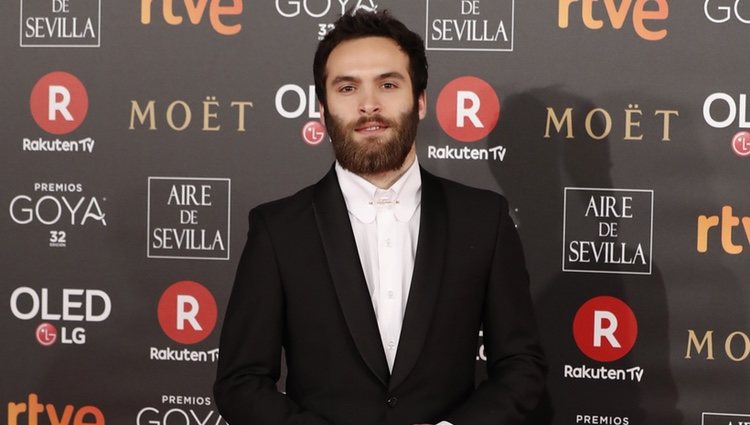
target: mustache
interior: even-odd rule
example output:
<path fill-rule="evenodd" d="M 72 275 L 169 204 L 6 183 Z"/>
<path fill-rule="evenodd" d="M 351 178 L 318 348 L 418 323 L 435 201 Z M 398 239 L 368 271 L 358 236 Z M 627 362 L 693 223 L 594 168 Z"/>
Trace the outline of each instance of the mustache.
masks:
<path fill-rule="evenodd" d="M 398 123 L 395 121 L 387 118 L 379 114 L 372 114 L 374 115 L 362 116 L 349 126 L 355 128 L 374 121 L 384 124 L 389 127 L 397 127 Z"/>

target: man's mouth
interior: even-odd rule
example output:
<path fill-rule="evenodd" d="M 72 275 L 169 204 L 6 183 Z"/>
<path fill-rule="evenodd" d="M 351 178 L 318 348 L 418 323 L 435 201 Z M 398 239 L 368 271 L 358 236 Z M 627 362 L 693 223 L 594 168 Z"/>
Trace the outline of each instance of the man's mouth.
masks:
<path fill-rule="evenodd" d="M 356 127 L 355 130 L 356 132 L 365 134 L 376 133 L 383 131 L 389 128 L 385 123 L 378 123 L 370 122 Z"/>

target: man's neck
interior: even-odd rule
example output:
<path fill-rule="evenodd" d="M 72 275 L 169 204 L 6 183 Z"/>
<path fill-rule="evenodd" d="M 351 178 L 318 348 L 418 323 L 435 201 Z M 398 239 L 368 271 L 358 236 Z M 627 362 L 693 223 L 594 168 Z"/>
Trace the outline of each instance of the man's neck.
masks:
<path fill-rule="evenodd" d="M 416 158 L 416 151 L 415 144 L 413 144 L 402 165 L 399 169 L 382 173 L 368 174 L 361 174 L 360 176 L 372 184 L 381 189 L 389 189 L 400 177 L 404 175 L 414 162 Z"/>

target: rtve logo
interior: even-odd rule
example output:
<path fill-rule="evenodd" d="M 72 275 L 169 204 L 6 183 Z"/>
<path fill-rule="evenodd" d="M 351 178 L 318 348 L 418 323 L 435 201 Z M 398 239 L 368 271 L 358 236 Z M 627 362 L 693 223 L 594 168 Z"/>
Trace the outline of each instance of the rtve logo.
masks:
<path fill-rule="evenodd" d="M 614 297 L 608 296 L 599 296 L 589 300 L 581 306 L 575 316 L 573 326 L 574 339 L 580 350 L 591 359 L 603 362 L 611 362 L 619 359 L 626 355 L 633 347 L 637 338 L 638 328 L 636 317 L 630 307 L 622 301 Z"/>
<path fill-rule="evenodd" d="M 574 3 L 580 3 L 580 11 L 583 23 L 588 29 L 597 30 L 604 28 L 605 19 L 599 19 L 598 16 L 606 16 L 606 20 L 615 30 L 620 30 L 629 16 L 634 30 L 638 36 L 645 40 L 652 41 L 659 41 L 666 37 L 668 30 L 663 28 L 658 29 L 648 28 L 646 24 L 650 21 L 663 21 L 667 19 L 669 14 L 668 0 L 600 0 L 565 0 L 558 0 L 559 6 L 558 27 L 568 29 L 571 11 Z"/>
<path fill-rule="evenodd" d="M 490 84 L 479 78 L 472 76 L 462 76 L 451 81 L 439 93 L 436 106 L 437 119 L 443 131 L 451 137 L 462 142 L 475 142 L 487 137 L 497 124 L 500 112 L 500 103 L 496 93 Z"/>
<path fill-rule="evenodd" d="M 179 281 L 168 287 L 160 298 L 158 306 L 158 318 L 161 328 L 167 336 L 176 342 L 183 344 L 194 344 L 202 341 L 212 333 L 217 320 L 217 306 L 214 298 L 210 291 L 202 285 L 193 281 Z"/>
<path fill-rule="evenodd" d="M 20 425 L 27 424 L 32 425 L 49 422 L 44 419 L 45 415 L 51 424 L 64 425 L 105 425 L 104 415 L 98 407 L 89 405 L 83 406 L 77 409 L 71 404 L 67 405 L 59 412 L 53 403 L 44 404 L 39 402 L 39 396 L 30 392 L 28 402 L 24 402 L 16 403 L 11 401 L 8 405 L 8 425 Z"/>
<path fill-rule="evenodd" d="M 698 217 L 697 224 L 697 244 L 696 248 L 699 253 L 706 253 L 709 248 L 709 233 L 712 228 L 717 228 L 721 236 L 721 244 L 724 252 L 734 255 L 740 254 L 744 251 L 744 247 L 739 244 L 735 244 L 734 233 L 735 228 L 742 224 L 741 228 L 744 232 L 747 245 L 750 246 L 750 217 L 738 217 L 733 214 L 732 206 L 726 205 L 722 207 L 721 216 L 714 215 L 712 216 L 702 215 Z"/>
<path fill-rule="evenodd" d="M 49 133 L 57 135 L 67 134 L 79 127 L 86 117 L 88 106 L 88 97 L 86 89 L 80 80 L 68 72 L 56 71 L 44 75 L 33 87 L 30 98 L 30 105 L 31 113 L 38 126 Z"/>
<path fill-rule="evenodd" d="M 76 409 L 73 405 L 68 404 L 60 411 L 51 403 L 45 404 L 39 402 L 38 395 L 34 393 L 29 393 L 27 402 L 8 402 L 7 425 L 21 425 L 25 424 L 34 425 L 41 423 L 47 423 L 59 425 L 105 425 L 105 417 L 100 409 L 92 405 L 86 405 Z"/>
<path fill-rule="evenodd" d="M 213 29 L 218 33 L 222 35 L 229 36 L 238 34 L 242 30 L 242 25 L 238 23 L 232 24 L 227 24 L 223 18 L 229 16 L 239 16 L 243 11 L 243 0 L 232 0 L 230 5 L 221 5 L 219 0 L 211 0 L 209 5 L 209 0 L 182 0 L 184 7 L 179 7 L 175 8 L 174 0 L 162 0 L 162 15 L 166 23 L 174 26 L 182 24 L 186 14 L 191 24 L 196 25 L 200 24 L 204 16 L 208 13 L 210 22 Z M 153 0 L 141 0 L 141 23 L 148 26 L 151 22 L 151 17 L 153 6 Z M 230 0 L 224 0 L 225 4 Z"/>

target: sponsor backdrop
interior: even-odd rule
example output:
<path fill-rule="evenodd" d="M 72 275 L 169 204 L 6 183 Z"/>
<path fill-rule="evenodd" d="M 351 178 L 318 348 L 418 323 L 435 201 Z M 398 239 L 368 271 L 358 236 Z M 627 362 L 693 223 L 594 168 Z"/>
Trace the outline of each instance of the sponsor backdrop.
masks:
<path fill-rule="evenodd" d="M 333 159 L 314 95 L 311 62 L 316 44 L 346 7 L 389 9 L 425 38 L 430 64 L 427 117 L 418 130 L 419 163 L 437 174 L 506 194 L 524 244 L 543 341 L 549 360 L 549 395 L 533 423 L 630 425 L 653 424 L 750 424 L 750 286 L 747 281 L 750 246 L 750 127 L 747 38 L 750 33 L 750 0 L 417 0 L 413 1 L 299 0 L 9 0 L 0 2 L 2 113 L 0 155 L 2 163 L 1 284 L 0 421 L 9 425 L 137 424 L 142 425 L 224 424 L 211 394 L 221 322 L 247 227 L 246 215 L 250 207 L 291 193 L 323 176 Z M 478 334 L 477 376 L 482 377 L 485 354 Z"/>

